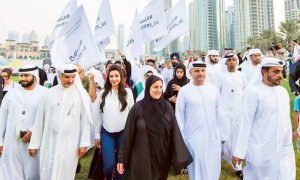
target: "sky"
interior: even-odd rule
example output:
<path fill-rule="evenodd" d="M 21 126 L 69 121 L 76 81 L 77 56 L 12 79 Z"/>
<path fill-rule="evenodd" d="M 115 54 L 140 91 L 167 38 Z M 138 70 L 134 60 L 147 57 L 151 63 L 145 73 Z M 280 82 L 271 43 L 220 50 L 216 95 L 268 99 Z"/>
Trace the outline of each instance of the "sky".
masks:
<path fill-rule="evenodd" d="M 0 0 L 0 43 L 3 43 L 7 37 L 9 31 L 18 31 L 20 40 L 21 40 L 23 33 L 30 33 L 33 29 L 37 34 L 41 45 L 43 45 L 44 40 L 47 35 L 51 35 L 54 26 L 57 19 L 60 15 L 62 11 L 69 1 L 70 0 Z M 127 36 L 129 27 L 134 16 L 135 10 L 136 8 L 140 12 L 147 4 L 151 0 L 109 0 L 110 2 L 115 26 L 116 34 L 117 30 L 118 24 L 125 24 L 125 36 Z M 77 0 L 82 3 L 86 11 L 91 28 L 92 26 L 93 28 L 96 21 L 96 17 L 98 12 L 98 8 L 102 0 Z M 226 5 L 232 5 L 233 0 L 225 0 Z M 112 42 L 116 42 L 115 37 L 113 37 Z M 173 0 L 174 5 L 178 0 Z M 188 3 L 193 1 L 191 0 L 186 0 Z M 117 43 L 112 43 L 113 46 Z"/>

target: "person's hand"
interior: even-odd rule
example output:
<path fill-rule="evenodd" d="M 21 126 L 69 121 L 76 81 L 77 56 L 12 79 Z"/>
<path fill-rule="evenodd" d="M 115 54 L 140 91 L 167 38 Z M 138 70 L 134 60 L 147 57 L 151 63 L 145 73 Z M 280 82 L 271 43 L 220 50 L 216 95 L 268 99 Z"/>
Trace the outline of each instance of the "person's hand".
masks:
<path fill-rule="evenodd" d="M 177 99 L 175 95 L 170 98 L 169 99 L 170 102 L 176 103 L 176 99 Z"/>
<path fill-rule="evenodd" d="M 124 172 L 124 164 L 122 163 L 117 163 L 117 170 L 119 174 L 123 174 Z"/>
<path fill-rule="evenodd" d="M 179 85 L 173 84 L 172 83 L 172 87 L 173 91 L 179 91 L 181 87 Z"/>
<path fill-rule="evenodd" d="M 3 151 L 3 146 L 0 146 L 0 157 L 2 155 Z"/>
<path fill-rule="evenodd" d="M 79 148 L 79 156 L 80 158 L 84 156 L 85 155 L 87 151 L 87 147 L 83 147 Z"/>
<path fill-rule="evenodd" d="M 26 130 L 26 134 L 23 136 L 22 140 L 24 143 L 28 143 L 30 140 L 32 133 L 29 129 L 27 132 Z"/>
<path fill-rule="evenodd" d="M 96 148 L 101 149 L 101 144 L 100 139 L 96 139 L 95 142 L 95 144 Z"/>
<path fill-rule="evenodd" d="M 96 76 L 92 73 L 88 73 L 89 81 L 95 82 L 94 81 L 94 77 Z"/>
<path fill-rule="evenodd" d="M 235 167 L 236 165 L 237 164 L 241 164 L 241 160 L 242 161 L 240 158 L 233 156 L 232 157 L 232 163 Z"/>
<path fill-rule="evenodd" d="M 29 154 L 31 157 L 35 157 L 37 154 L 37 149 L 29 149 Z"/>
<path fill-rule="evenodd" d="M 294 132 L 293 133 L 293 139 L 295 140 L 299 138 L 299 135 L 297 131 L 296 131 Z"/>

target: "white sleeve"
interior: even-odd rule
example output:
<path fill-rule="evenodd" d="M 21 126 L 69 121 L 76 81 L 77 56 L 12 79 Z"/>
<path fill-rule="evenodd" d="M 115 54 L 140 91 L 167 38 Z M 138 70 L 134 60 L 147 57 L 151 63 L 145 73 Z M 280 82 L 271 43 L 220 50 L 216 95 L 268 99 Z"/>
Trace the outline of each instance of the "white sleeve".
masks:
<path fill-rule="evenodd" d="M 245 159 L 248 147 L 248 143 L 252 126 L 252 124 L 254 120 L 259 100 L 259 95 L 255 91 L 247 90 L 242 97 L 241 103 L 238 107 L 240 108 L 238 112 L 239 112 L 238 116 L 235 118 L 240 118 L 240 124 L 237 135 L 237 141 L 235 147 L 233 147 L 233 155 L 241 159 Z"/>
<path fill-rule="evenodd" d="M 46 92 L 45 96 L 43 96 L 42 100 L 39 105 L 36 116 L 34 122 L 32 129 L 31 127 L 32 135 L 30 141 L 30 143 L 28 149 L 39 149 L 41 144 L 43 134 L 44 130 L 45 114 L 45 105 L 47 94 Z"/>
<path fill-rule="evenodd" d="M 185 103 L 184 91 L 181 90 L 183 89 L 181 89 L 178 94 L 177 97 L 176 101 L 175 114 L 178 126 L 182 135 L 182 136 L 185 141 L 184 130 L 184 124 L 185 120 L 184 117 L 185 119 L 184 113 L 185 115 L 185 105 L 186 101 Z"/>
<path fill-rule="evenodd" d="M 8 113 L 8 108 L 9 102 L 8 104 L 9 98 L 9 94 L 7 94 L 4 98 L 1 105 L 0 112 L 0 146 L 3 146 L 5 133 L 6 129 Z"/>
<path fill-rule="evenodd" d="M 99 106 L 98 111 L 100 113 L 99 118 L 95 118 L 94 120 L 95 134 L 95 139 L 99 140 L 100 138 L 101 129 L 103 122 L 103 114 L 104 113 L 100 112 L 100 106 L 102 99 L 102 93 L 98 93 L 97 95 L 97 99 L 96 100 L 98 104 L 99 102 Z"/>
<path fill-rule="evenodd" d="M 219 95 L 219 91 L 217 94 L 217 105 L 216 109 L 217 113 L 217 119 L 220 132 L 222 142 L 223 141 L 227 141 L 229 137 L 229 133 L 230 125 L 229 119 L 226 112 L 223 107 L 220 94 Z"/>
<path fill-rule="evenodd" d="M 132 89 L 126 88 L 128 89 L 127 92 L 127 102 L 129 110 L 130 112 L 130 110 L 134 104 L 134 101 L 133 94 L 131 90 Z"/>
<path fill-rule="evenodd" d="M 87 115 L 84 107 L 82 105 L 81 109 L 80 118 L 80 142 L 79 147 L 87 147 L 91 145 L 90 132 L 91 125 Z"/>

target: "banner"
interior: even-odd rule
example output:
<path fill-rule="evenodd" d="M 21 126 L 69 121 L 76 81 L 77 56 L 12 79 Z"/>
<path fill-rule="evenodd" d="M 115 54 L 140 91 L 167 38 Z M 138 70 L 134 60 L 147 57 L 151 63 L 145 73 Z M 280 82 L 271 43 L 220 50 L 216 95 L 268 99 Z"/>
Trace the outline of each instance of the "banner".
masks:
<path fill-rule="evenodd" d="M 111 8 L 108 0 L 102 0 L 102 4 L 101 2 L 98 12 L 98 15 L 95 27 L 95 38 L 99 48 L 105 48 L 110 42 L 109 36 L 110 36 L 115 33 L 114 23 L 113 20 L 111 10 Z"/>
<path fill-rule="evenodd" d="M 61 30 L 56 39 L 53 45 L 53 48 L 51 52 L 51 60 L 54 66 L 56 66 L 64 63 L 81 64 L 84 69 L 86 70 L 95 65 L 101 62 L 105 62 L 105 56 L 103 50 L 99 51 L 94 39 L 83 8 L 81 5 L 74 14 L 66 25 Z"/>
<path fill-rule="evenodd" d="M 168 34 L 159 38 L 155 40 L 154 41 L 155 51 L 159 51 L 167 46 L 167 45 L 180 36 L 188 32 L 189 32 L 189 26 L 186 8 L 186 5 L 185 0 L 179 0 L 181 1 L 177 3 L 178 4 L 166 12 L 167 26 L 167 28 Z"/>
<path fill-rule="evenodd" d="M 138 21 L 142 36 L 142 41 L 144 42 L 148 42 L 155 39 L 159 38 L 168 33 L 167 32 L 166 26 L 167 28 L 164 10 L 164 6 L 163 5 L 162 0 L 151 0 L 147 6 L 144 9 L 138 16 Z"/>
<path fill-rule="evenodd" d="M 63 26 L 67 24 L 71 17 L 77 9 L 78 7 L 77 0 L 71 0 L 67 5 L 56 22 L 54 29 L 51 36 L 49 40 L 49 44 L 48 45 L 50 51 L 53 43 L 56 38 L 57 34 L 59 34 L 59 33 Z"/>
<path fill-rule="evenodd" d="M 132 59 L 145 54 L 145 48 L 144 48 L 142 39 L 141 30 L 139 29 L 138 22 L 138 14 L 136 10 L 135 16 L 132 23 L 131 28 L 128 39 L 125 45 L 125 55 L 129 58 L 127 59 Z"/>

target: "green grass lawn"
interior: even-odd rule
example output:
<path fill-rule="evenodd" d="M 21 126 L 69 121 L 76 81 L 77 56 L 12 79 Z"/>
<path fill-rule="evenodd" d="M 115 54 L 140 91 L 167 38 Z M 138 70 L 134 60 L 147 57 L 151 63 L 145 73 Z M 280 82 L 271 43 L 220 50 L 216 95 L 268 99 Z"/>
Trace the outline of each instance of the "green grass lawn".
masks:
<path fill-rule="evenodd" d="M 76 180 L 88 180 L 87 175 L 92 157 L 93 156 L 93 152 L 91 150 L 81 161 L 82 166 L 81 173 L 80 173 L 76 176 Z M 229 165 L 224 161 L 222 161 L 222 170 L 220 179 L 223 180 L 233 180 L 237 179 L 230 165 Z M 189 176 L 185 175 L 174 175 L 173 171 L 171 169 L 168 180 L 187 180 Z M 291 94 L 290 89 L 288 84 L 288 80 L 284 80 L 282 84 L 289 92 L 290 97 L 291 101 L 290 100 L 291 108 L 292 111 L 294 97 L 294 96 L 295 95 Z M 298 152 L 297 153 L 295 148 L 296 155 L 297 175 L 297 177 L 300 177 L 300 156 Z M 291 111 L 291 120 L 292 118 L 292 113 L 293 112 Z"/>

